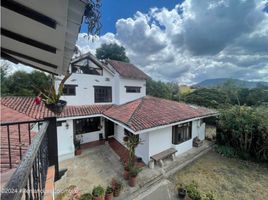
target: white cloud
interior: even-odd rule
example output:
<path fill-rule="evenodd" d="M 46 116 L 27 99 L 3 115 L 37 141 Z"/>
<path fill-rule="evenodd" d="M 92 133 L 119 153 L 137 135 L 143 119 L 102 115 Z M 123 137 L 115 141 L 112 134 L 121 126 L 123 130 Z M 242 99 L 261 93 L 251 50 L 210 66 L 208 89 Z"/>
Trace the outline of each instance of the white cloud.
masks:
<path fill-rule="evenodd" d="M 263 1 L 259 0 L 222 0 L 194 1 L 188 0 L 183 3 L 170 10 L 163 8 L 152 8 L 146 13 L 137 12 L 132 18 L 123 19 L 119 19 L 116 24 L 117 33 L 108 33 L 95 39 L 94 43 L 83 37 L 85 34 L 80 34 L 77 44 L 80 46 L 83 52 L 90 50 L 94 53 L 95 49 L 99 47 L 102 43 L 108 43 L 115 42 L 124 46 L 131 61 L 154 78 L 166 81 L 176 81 L 180 83 L 194 83 L 209 78 L 229 77 L 250 80 L 257 80 L 268 81 L 268 17 L 267 13 L 263 12 L 263 7 L 267 4 L 267 0 Z"/>
<path fill-rule="evenodd" d="M 212 78 L 229 77 L 247 80 L 255 80 L 268 81 L 268 13 L 263 11 L 264 7 L 268 5 L 268 0 L 211 0 L 203 1 L 187 0 L 170 10 L 166 8 L 152 8 L 146 13 L 137 12 L 133 17 L 125 19 L 119 19 L 116 24 L 116 33 L 107 33 L 102 36 L 92 38 L 83 33 L 79 34 L 77 44 L 83 53 L 90 51 L 94 54 L 96 49 L 103 43 L 116 43 L 125 47 L 127 55 L 133 64 L 135 64 L 151 76 L 152 78 L 164 81 L 175 81 L 181 83 L 194 83 L 205 79 Z M 31 72 L 31 68 L 20 64 L 18 65 L 10 64 L 11 68 L 10 73 L 21 68 Z"/>

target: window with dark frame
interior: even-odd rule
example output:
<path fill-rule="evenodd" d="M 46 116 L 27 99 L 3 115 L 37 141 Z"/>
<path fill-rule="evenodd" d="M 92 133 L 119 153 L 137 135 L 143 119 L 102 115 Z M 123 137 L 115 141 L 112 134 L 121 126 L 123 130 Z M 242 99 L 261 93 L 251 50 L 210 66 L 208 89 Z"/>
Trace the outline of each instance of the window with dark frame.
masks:
<path fill-rule="evenodd" d="M 76 94 L 76 89 L 77 85 L 75 85 L 65 84 L 63 90 L 63 95 L 66 96 L 75 96 Z"/>
<path fill-rule="evenodd" d="M 190 122 L 186 123 L 185 123 L 173 126 L 172 129 L 172 144 L 179 144 L 188 140 L 191 139 L 192 135 L 192 123 Z"/>
<path fill-rule="evenodd" d="M 93 117 L 91 118 L 75 119 L 74 122 L 74 133 L 77 135 L 92 132 L 101 130 L 101 124 L 100 117 Z"/>
<path fill-rule="evenodd" d="M 129 93 L 140 93 L 140 91 L 141 87 L 131 86 L 125 86 L 126 88 L 126 92 Z"/>
<path fill-rule="evenodd" d="M 112 102 L 112 87 L 106 86 L 94 86 L 95 102 L 96 103 L 101 103 Z"/>

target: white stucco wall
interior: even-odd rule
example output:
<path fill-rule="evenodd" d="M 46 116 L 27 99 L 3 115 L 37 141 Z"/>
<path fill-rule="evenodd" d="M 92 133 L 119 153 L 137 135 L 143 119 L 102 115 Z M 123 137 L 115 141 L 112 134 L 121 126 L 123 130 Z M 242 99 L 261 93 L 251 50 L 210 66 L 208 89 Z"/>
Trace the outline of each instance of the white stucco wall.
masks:
<path fill-rule="evenodd" d="M 149 134 L 147 133 L 142 133 L 144 134 L 140 134 L 139 136 L 142 141 L 142 144 L 139 144 L 136 149 L 136 155 L 137 157 L 141 157 L 143 161 L 147 164 L 149 161 Z"/>
<path fill-rule="evenodd" d="M 60 126 L 57 126 L 58 145 L 58 151 L 59 161 L 60 161 L 75 157 L 74 156 L 74 152 L 75 148 L 74 146 L 73 129 L 73 120 L 65 120 L 67 121 Z M 69 126 L 67 129 L 66 124 L 67 122 Z M 62 119 L 58 119 L 57 121 L 62 121 Z"/>
<path fill-rule="evenodd" d="M 168 127 L 164 128 L 158 129 L 157 130 L 149 132 L 149 157 L 150 157 L 163 151 L 167 149 L 172 147 L 172 127 Z"/>
<path fill-rule="evenodd" d="M 62 96 L 61 99 L 67 101 L 68 106 L 69 105 L 83 105 L 94 104 L 95 99 L 94 94 L 94 86 L 107 86 L 112 87 L 112 99 L 113 101 L 109 103 L 114 103 L 115 99 L 114 81 L 113 77 L 110 73 L 105 70 L 103 70 L 103 76 L 92 75 L 86 74 L 79 74 L 73 73 L 64 84 L 68 84 L 77 85 L 76 90 L 76 95 L 74 96 Z M 56 87 L 59 83 L 59 81 L 56 81 Z M 106 103 L 102 103 L 100 104 L 104 104 Z"/>
<path fill-rule="evenodd" d="M 122 126 L 118 125 L 115 124 L 114 127 L 114 138 L 119 142 L 124 145 L 123 139 L 125 135 L 124 134 L 124 128 Z"/>
<path fill-rule="evenodd" d="M 116 102 L 119 102 L 119 104 L 123 104 L 127 102 L 132 101 L 136 99 L 141 98 L 141 97 L 146 96 L 146 81 L 144 80 L 128 79 L 120 77 L 120 81 L 119 96 L 119 100 Z M 128 86 L 141 87 L 140 92 L 141 93 L 127 93 L 126 90 L 126 86 Z"/>

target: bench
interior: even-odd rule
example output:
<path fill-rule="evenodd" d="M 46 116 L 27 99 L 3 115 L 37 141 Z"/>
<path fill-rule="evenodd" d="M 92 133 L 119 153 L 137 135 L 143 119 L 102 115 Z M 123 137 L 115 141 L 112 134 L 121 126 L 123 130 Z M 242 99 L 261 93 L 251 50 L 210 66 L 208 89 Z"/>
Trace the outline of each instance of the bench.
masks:
<path fill-rule="evenodd" d="M 163 165 L 163 159 L 165 159 L 169 157 L 173 158 L 171 159 L 174 160 L 175 156 L 175 152 L 176 154 L 177 150 L 173 148 L 170 148 L 166 150 L 159 153 L 155 155 L 151 156 L 151 159 L 155 160 L 153 161 L 160 164 L 160 167 L 164 166 Z"/>

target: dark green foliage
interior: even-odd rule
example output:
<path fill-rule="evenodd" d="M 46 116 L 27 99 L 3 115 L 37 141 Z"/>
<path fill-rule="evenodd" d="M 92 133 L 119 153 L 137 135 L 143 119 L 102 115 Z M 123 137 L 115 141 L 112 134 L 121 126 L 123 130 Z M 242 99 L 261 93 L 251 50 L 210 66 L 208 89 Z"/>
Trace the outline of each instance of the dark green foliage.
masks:
<path fill-rule="evenodd" d="M 186 95 L 181 99 L 185 101 L 185 102 L 202 106 L 213 108 L 218 108 L 223 105 L 229 103 L 228 96 L 223 92 L 219 90 L 214 88 L 210 89 L 206 88 L 200 88 L 202 89 L 197 89 L 191 93 Z"/>
<path fill-rule="evenodd" d="M 94 197 L 98 197 L 104 195 L 104 193 L 105 191 L 103 187 L 99 185 L 99 186 L 94 187 L 92 193 L 92 194 Z"/>
<path fill-rule="evenodd" d="M 82 195 L 77 199 L 80 200 L 92 200 L 93 198 L 91 194 L 90 193 L 86 193 Z"/>
<path fill-rule="evenodd" d="M 216 151 L 220 154 L 227 157 L 236 157 L 236 153 L 235 149 L 229 146 L 227 146 L 217 145 L 216 147 Z"/>
<path fill-rule="evenodd" d="M 141 168 L 134 166 L 132 166 L 129 171 L 129 176 L 134 177 L 135 177 L 143 170 Z"/>
<path fill-rule="evenodd" d="M 119 46 L 119 45 L 115 43 L 110 43 L 112 44 L 102 44 L 100 48 L 96 49 L 96 57 L 99 59 L 109 59 L 126 62 L 129 62 L 129 58 L 126 56 L 125 49 L 123 46 Z"/>
<path fill-rule="evenodd" d="M 146 90 L 147 94 L 148 95 L 156 97 L 179 101 L 179 88 L 178 84 L 174 83 L 165 83 L 160 81 L 156 81 L 149 79 L 151 80 L 147 80 L 146 86 Z"/>
<path fill-rule="evenodd" d="M 8 65 L 9 64 L 4 63 L 2 64 L 1 65 L 1 69 L 0 67 L 1 73 L 0 71 L 1 75 L 1 94 L 3 94 L 7 93 L 7 81 L 6 83 L 7 79 Z"/>
<path fill-rule="evenodd" d="M 113 192 L 113 188 L 111 186 L 107 186 L 105 193 L 108 194 L 114 193 Z"/>
<path fill-rule="evenodd" d="M 3 83 L 1 80 L 1 87 L 5 89 L 1 91 L 1 95 L 4 96 L 35 96 L 39 93 L 38 89 L 43 90 L 49 87 L 50 83 L 50 77 L 44 73 L 42 72 L 37 71 L 33 71 L 30 73 L 28 73 L 24 71 L 16 71 L 16 72 L 10 75 L 5 77 Z"/>
<path fill-rule="evenodd" d="M 254 108 L 243 106 L 234 106 L 227 109 L 220 110 L 221 112 L 218 123 L 217 137 L 216 138 L 218 144 L 234 148 L 237 153 L 241 158 L 246 159 L 250 157 L 259 160 L 264 161 L 268 161 L 268 130 L 267 117 L 263 113 L 259 112 Z"/>
<path fill-rule="evenodd" d="M 191 200 L 201 200 L 201 194 L 198 190 L 198 186 L 196 182 L 193 181 L 193 182 L 185 186 L 185 187 L 187 191 L 187 195 L 191 198 L 193 199 Z"/>
<path fill-rule="evenodd" d="M 244 105 L 251 106 L 268 105 L 268 89 L 264 88 L 256 88 L 252 89 L 242 88 L 238 88 L 237 86 L 233 86 L 231 83 L 227 83 L 222 86 L 217 88 L 199 88 L 192 92 L 188 94 L 181 97 L 181 100 L 185 101 L 185 102 L 202 106 L 214 108 L 222 108 L 227 107 L 233 105 Z"/>

